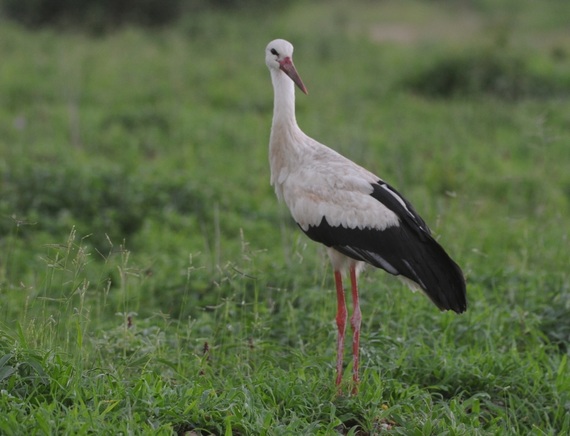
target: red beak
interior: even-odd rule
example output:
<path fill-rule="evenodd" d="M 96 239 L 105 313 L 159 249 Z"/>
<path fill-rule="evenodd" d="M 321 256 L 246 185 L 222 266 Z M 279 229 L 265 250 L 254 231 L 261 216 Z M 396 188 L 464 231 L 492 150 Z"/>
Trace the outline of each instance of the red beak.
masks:
<path fill-rule="evenodd" d="M 280 63 L 280 69 L 291 78 L 296 85 L 306 94 L 309 94 L 299 75 L 296 70 L 294 65 L 292 61 L 289 57 L 285 57 Z"/>

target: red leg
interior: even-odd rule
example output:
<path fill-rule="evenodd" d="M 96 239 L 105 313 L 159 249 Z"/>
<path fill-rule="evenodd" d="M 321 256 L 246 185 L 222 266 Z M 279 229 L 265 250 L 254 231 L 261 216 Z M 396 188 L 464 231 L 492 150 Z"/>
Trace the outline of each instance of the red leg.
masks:
<path fill-rule="evenodd" d="M 336 379 L 336 385 L 340 386 L 342 378 L 342 371 L 343 359 L 345 328 L 346 329 L 347 312 L 344 291 L 342 281 L 342 277 L 340 271 L 335 271 L 334 273 L 337 295 L 337 310 L 336 321 L 338 329 L 337 344 L 337 359 L 336 370 L 337 374 Z"/>
<path fill-rule="evenodd" d="M 359 299 L 356 274 L 355 265 L 351 265 L 350 270 L 351 285 L 353 308 L 353 314 L 350 320 L 353 331 L 352 352 L 353 350 L 353 382 L 354 380 L 353 394 L 356 394 L 358 390 L 359 376 L 359 344 L 361 320 L 361 313 L 359 303 Z"/>

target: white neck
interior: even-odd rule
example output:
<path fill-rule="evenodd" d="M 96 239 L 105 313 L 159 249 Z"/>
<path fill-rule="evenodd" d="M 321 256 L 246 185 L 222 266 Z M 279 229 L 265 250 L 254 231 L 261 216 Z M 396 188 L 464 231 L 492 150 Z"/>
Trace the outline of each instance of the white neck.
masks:
<path fill-rule="evenodd" d="M 274 185 L 278 198 L 282 200 L 282 189 L 281 184 L 288 176 L 292 168 L 296 166 L 299 159 L 303 154 L 303 149 L 306 145 L 304 140 L 305 136 L 298 126 L 296 121 L 295 112 L 295 84 L 287 75 L 279 70 L 270 69 L 274 92 L 274 111 L 271 131 L 269 157 L 271 173 L 271 184 Z"/>
<path fill-rule="evenodd" d="M 279 128 L 283 128 L 287 130 L 292 129 L 298 129 L 295 114 L 295 83 L 280 70 L 271 69 L 271 75 L 274 92 L 274 107 L 272 129 Z"/>

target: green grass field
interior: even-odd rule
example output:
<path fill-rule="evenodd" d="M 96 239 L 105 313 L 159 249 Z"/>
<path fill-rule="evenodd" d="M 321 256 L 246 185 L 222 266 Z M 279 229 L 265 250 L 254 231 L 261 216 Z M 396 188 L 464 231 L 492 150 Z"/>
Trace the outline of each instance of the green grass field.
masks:
<path fill-rule="evenodd" d="M 302 3 L 269 12 L 211 12 L 183 18 L 174 28 L 150 31 L 128 28 L 106 36 L 90 37 L 77 32 L 28 31 L 2 21 L 0 32 L 0 434 L 224 434 L 228 435 L 371 434 L 439 435 L 508 434 L 558 435 L 570 433 L 570 274 L 568 269 L 570 216 L 570 3 L 525 1 Z M 295 44 L 295 63 L 310 93 L 297 96 L 297 118 L 304 131 L 385 178 L 412 202 L 467 275 L 469 308 L 465 314 L 441 313 L 426 299 L 383 272 L 370 270 L 361 278 L 362 330 L 362 382 L 358 396 L 338 395 L 334 385 L 336 303 L 333 279 L 326 253 L 298 230 L 270 188 L 267 150 L 274 96 L 264 59 L 265 44 L 280 36 Z M 344 393 L 350 388 L 350 365 L 346 372 Z"/>

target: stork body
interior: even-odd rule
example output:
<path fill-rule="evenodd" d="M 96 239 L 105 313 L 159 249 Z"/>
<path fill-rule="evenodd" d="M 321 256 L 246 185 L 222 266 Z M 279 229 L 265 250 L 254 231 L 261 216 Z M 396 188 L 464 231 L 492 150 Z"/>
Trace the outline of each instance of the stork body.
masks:
<path fill-rule="evenodd" d="M 336 320 L 338 329 L 336 385 L 341 383 L 344 342 L 347 313 L 342 277 L 347 274 L 351 282 L 353 313 L 350 319 L 353 330 L 353 370 L 354 392 L 357 388 L 360 325 L 361 319 L 357 281 L 358 275 L 364 265 L 369 264 L 401 277 L 414 289 L 420 289 L 442 310 L 451 310 L 460 313 L 466 310 L 466 287 L 462 271 L 431 235 L 429 228 L 407 200 L 379 177 L 303 133 L 297 124 L 295 114 L 295 84 L 305 93 L 308 93 L 292 62 L 293 46 L 285 40 L 274 40 L 266 47 L 266 63 L 270 71 L 274 90 L 274 110 L 269 149 L 271 180 L 278 198 L 285 202 L 297 224 L 308 237 L 327 246 L 334 272 L 338 305 Z"/>

